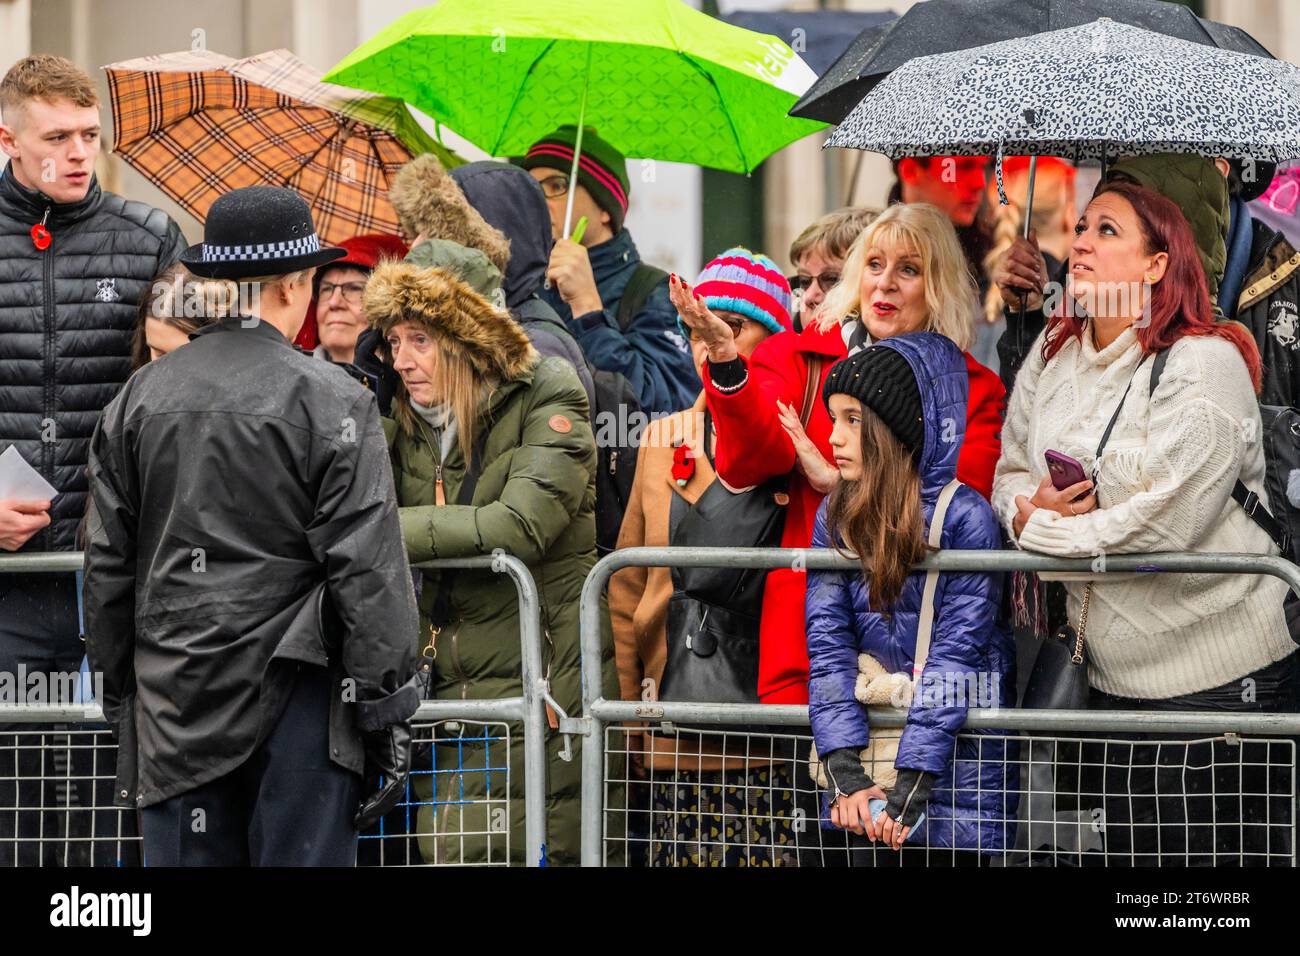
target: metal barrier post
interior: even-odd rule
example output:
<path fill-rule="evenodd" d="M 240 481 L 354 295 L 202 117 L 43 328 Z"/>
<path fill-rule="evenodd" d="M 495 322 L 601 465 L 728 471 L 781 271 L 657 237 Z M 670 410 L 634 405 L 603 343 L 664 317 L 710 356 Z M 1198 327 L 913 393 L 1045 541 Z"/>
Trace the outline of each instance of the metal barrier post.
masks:
<path fill-rule="evenodd" d="M 616 561 L 621 553 L 616 551 L 599 560 L 593 567 L 584 583 L 580 599 L 580 624 L 583 716 L 588 730 L 581 752 L 581 866 L 596 867 L 603 865 L 604 787 L 604 723 L 596 713 L 596 704 L 603 700 L 601 651 L 601 601 L 609 576 L 623 565 Z"/>
<path fill-rule="evenodd" d="M 541 656 L 540 600 L 536 584 L 526 565 L 518 558 L 503 552 L 496 552 L 490 556 L 455 559 L 439 559 L 414 565 L 413 568 L 488 569 L 511 576 L 519 596 L 522 697 L 490 701 L 425 701 L 416 716 L 438 718 L 491 719 L 486 715 L 493 714 L 499 719 L 519 720 L 524 724 L 525 774 L 525 866 L 536 867 L 544 864 L 546 832 L 546 768 L 544 695 L 546 688 Z"/>
<path fill-rule="evenodd" d="M 713 567 L 855 571 L 861 567 L 857 561 L 828 549 L 636 547 L 615 552 L 601 559 L 589 574 L 582 591 L 580 613 L 582 637 L 583 703 L 588 729 L 582 765 L 582 866 L 603 865 L 605 725 L 636 720 L 660 720 L 728 725 L 755 723 L 807 727 L 807 706 L 611 701 L 601 695 L 600 655 L 601 597 L 612 574 L 625 567 Z M 1031 571 L 1105 573 L 1231 573 L 1264 574 L 1282 579 L 1300 597 L 1300 567 L 1284 558 L 1257 554 L 1179 552 L 1107 556 L 1104 569 L 1094 568 L 1092 558 L 1064 559 L 1009 550 L 950 550 L 928 556 L 915 570 L 978 572 Z M 1122 732 L 1137 730 L 1154 733 L 1205 732 L 1300 736 L 1300 714 L 1053 711 L 971 708 L 965 726 L 974 729 Z M 906 723 L 907 711 L 871 708 L 871 721 L 879 726 L 901 727 Z"/>
<path fill-rule="evenodd" d="M 548 690 L 542 666 L 539 592 L 530 571 L 520 559 L 500 551 L 491 555 L 459 559 L 440 559 L 412 566 L 420 568 L 485 569 L 509 575 L 515 585 L 519 600 L 522 693 L 520 697 L 488 700 L 441 700 L 421 702 L 414 720 L 458 719 L 491 721 L 498 720 L 520 721 L 524 728 L 525 861 L 528 867 L 543 865 L 546 849 L 546 766 L 544 697 Z M 11 708 L 0 706 L 4 718 L 27 722 L 103 722 L 103 710 L 97 703 L 84 705 L 21 705 Z M 84 566 L 83 552 L 39 553 L 0 556 L 0 573 L 13 572 L 45 573 L 78 571 Z"/>

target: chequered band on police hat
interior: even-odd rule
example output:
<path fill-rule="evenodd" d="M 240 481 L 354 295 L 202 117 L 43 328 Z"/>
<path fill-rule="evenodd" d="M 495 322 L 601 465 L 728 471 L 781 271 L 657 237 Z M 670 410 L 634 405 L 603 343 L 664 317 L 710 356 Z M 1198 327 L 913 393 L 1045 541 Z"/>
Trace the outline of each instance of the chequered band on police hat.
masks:
<path fill-rule="evenodd" d="M 275 259 L 286 259 L 319 252 L 322 248 L 318 235 L 314 233 L 305 237 L 288 241 L 264 244 L 227 246 L 203 244 L 201 261 L 207 262 L 216 261 L 224 262 Z"/>

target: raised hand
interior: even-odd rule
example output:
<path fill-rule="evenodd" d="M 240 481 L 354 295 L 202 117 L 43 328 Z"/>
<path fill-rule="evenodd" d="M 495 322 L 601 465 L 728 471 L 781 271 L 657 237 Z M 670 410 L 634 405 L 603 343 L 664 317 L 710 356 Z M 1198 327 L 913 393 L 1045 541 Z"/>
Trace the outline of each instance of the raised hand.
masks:
<path fill-rule="evenodd" d="M 734 360 L 738 355 L 735 343 L 733 329 L 706 306 L 702 298 L 693 292 L 688 284 L 674 273 L 669 280 L 670 299 L 693 338 L 703 339 L 707 349 L 709 362 L 720 364 Z"/>
<path fill-rule="evenodd" d="M 840 477 L 838 469 L 825 459 L 814 443 L 808 437 L 799 418 L 799 411 L 777 399 L 777 405 L 779 422 L 793 443 L 796 454 L 796 467 L 807 479 L 814 490 L 823 495 L 828 494 L 834 488 Z"/>

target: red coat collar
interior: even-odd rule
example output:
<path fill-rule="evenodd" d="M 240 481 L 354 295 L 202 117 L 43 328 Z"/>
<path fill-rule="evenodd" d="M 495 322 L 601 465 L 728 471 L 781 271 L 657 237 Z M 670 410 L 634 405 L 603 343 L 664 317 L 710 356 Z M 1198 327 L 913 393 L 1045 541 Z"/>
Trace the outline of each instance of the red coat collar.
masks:
<path fill-rule="evenodd" d="M 794 346 L 797 351 L 812 353 L 839 358 L 845 357 L 847 353 L 847 348 L 844 342 L 841 330 L 838 323 L 825 332 L 819 331 L 815 323 L 804 328 L 798 335 L 798 341 Z"/>

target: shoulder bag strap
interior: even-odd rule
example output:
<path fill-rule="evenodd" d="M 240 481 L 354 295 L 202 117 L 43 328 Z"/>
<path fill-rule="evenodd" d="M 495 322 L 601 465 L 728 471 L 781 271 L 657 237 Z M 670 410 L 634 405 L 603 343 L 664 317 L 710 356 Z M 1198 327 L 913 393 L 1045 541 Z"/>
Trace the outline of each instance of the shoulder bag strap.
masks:
<path fill-rule="evenodd" d="M 440 629 L 448 623 L 452 615 L 451 594 L 456 576 L 455 570 L 443 569 L 439 575 L 439 583 L 430 614 L 430 623 L 436 629 Z M 457 495 L 455 505 L 471 505 L 482 467 L 483 443 L 481 438 L 472 451 L 471 458 Z"/>
<path fill-rule="evenodd" d="M 814 354 L 807 359 L 807 377 L 800 412 L 800 421 L 806 431 L 821 382 L 822 357 Z"/>
<path fill-rule="evenodd" d="M 1129 382 L 1116 407 L 1102 435 L 1094 457 L 1092 480 L 1095 489 L 1097 482 L 1097 475 L 1102 454 L 1124 405 L 1138 370 L 1146 358 L 1142 358 L 1139 362 L 1130 378 Z M 1152 392 L 1154 389 L 1154 385 L 1159 373 L 1153 366 Z M 1157 353 L 1157 361 L 1159 369 L 1163 370 L 1163 363 L 1158 359 L 1165 353 Z"/>
<path fill-rule="evenodd" d="M 933 629 L 935 597 L 940 571 L 928 571 L 926 575 L 914 654 L 913 681 L 919 679 L 927 659 Z M 944 488 L 937 499 L 931 520 L 927 544 L 931 551 L 939 550 L 946 511 L 961 482 L 953 478 Z"/>
<path fill-rule="evenodd" d="M 616 314 L 616 322 L 620 330 L 626 333 L 657 285 L 668 277 L 667 273 L 657 267 L 641 262 L 636 267 L 620 299 Z"/>

